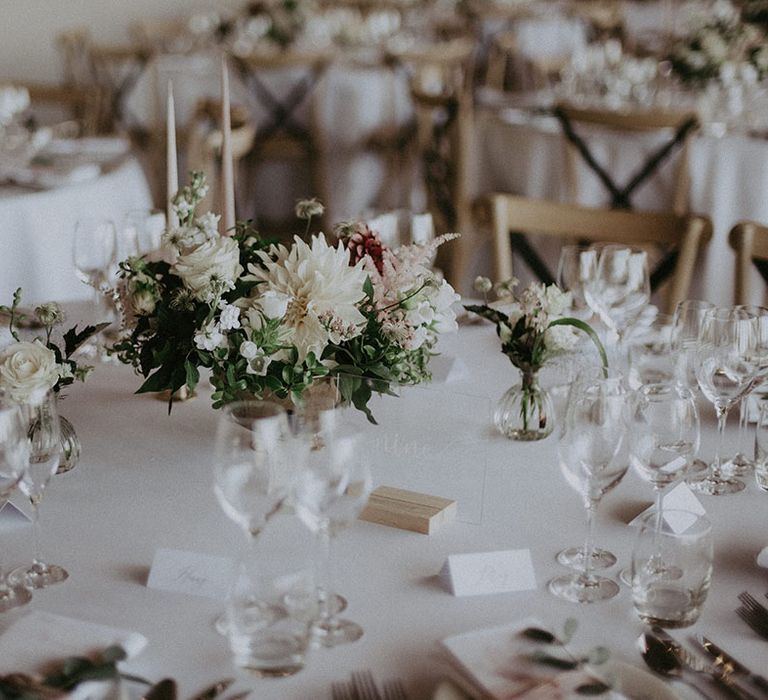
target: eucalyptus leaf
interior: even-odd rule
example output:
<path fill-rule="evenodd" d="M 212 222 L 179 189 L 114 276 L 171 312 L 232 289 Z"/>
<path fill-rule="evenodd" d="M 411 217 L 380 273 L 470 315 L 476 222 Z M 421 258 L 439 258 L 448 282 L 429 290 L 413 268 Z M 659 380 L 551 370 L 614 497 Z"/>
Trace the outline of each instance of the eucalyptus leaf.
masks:
<path fill-rule="evenodd" d="M 580 662 L 574 660 L 564 659 L 560 657 L 554 656 L 542 651 L 537 651 L 530 656 L 531 660 L 537 663 L 561 670 L 575 670 L 580 666 Z"/>
<path fill-rule="evenodd" d="M 530 627 L 521 631 L 520 635 L 528 639 L 549 644 L 557 642 L 557 638 L 550 632 L 540 628 Z"/>
<path fill-rule="evenodd" d="M 571 641 L 576 632 L 578 628 L 578 620 L 575 618 L 567 618 L 564 624 L 563 629 L 563 643 L 566 644 Z"/>
<path fill-rule="evenodd" d="M 599 681 L 583 684 L 575 688 L 575 692 L 581 695 L 590 696 L 594 696 L 601 695 L 611 690 L 611 687 Z"/>

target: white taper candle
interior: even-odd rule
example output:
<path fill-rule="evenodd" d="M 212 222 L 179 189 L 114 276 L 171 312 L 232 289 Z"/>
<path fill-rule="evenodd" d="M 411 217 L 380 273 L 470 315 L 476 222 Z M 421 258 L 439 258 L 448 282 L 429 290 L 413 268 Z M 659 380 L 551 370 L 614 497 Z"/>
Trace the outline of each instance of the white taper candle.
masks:
<path fill-rule="evenodd" d="M 173 209 L 172 201 L 179 189 L 176 137 L 175 112 L 172 81 L 169 79 L 167 94 L 167 200 L 167 219 L 169 227 L 171 227 L 178 224 Z"/>
<path fill-rule="evenodd" d="M 222 161 L 221 165 L 223 194 L 223 233 L 229 232 L 235 226 L 235 211 L 234 178 L 232 152 L 231 114 L 229 81 L 226 57 L 222 57 L 222 149 L 221 153 Z"/>

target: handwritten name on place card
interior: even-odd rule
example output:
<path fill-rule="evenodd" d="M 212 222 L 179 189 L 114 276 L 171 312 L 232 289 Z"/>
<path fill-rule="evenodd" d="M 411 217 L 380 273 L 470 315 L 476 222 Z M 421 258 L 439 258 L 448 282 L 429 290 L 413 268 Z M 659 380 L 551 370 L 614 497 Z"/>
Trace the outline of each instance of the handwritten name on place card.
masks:
<path fill-rule="evenodd" d="M 233 562 L 230 558 L 207 555 L 180 550 L 160 548 L 155 554 L 147 582 L 149 588 L 206 597 L 218 600 L 225 600 L 231 579 L 233 567 Z"/>
<path fill-rule="evenodd" d="M 464 596 L 532 590 L 536 588 L 536 581 L 529 549 L 449 555 L 444 565 L 440 575 L 455 596 Z"/>

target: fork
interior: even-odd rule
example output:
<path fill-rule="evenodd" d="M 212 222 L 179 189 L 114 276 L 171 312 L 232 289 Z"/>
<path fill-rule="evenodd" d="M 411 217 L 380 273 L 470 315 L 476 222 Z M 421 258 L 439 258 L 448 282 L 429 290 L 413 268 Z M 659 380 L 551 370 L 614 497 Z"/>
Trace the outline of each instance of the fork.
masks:
<path fill-rule="evenodd" d="M 332 682 L 331 690 L 332 694 L 332 700 L 355 700 L 351 690 L 347 683 L 343 682 Z"/>
<path fill-rule="evenodd" d="M 745 591 L 738 595 L 738 599 L 742 604 L 742 608 L 740 608 L 743 612 L 736 611 L 753 629 L 763 636 L 768 635 L 768 610 L 755 599 L 755 598 Z M 747 617 L 751 618 L 748 621 Z"/>
<path fill-rule="evenodd" d="M 407 700 L 407 696 L 402 682 L 398 679 L 390 679 L 392 680 L 385 681 L 383 687 L 383 700 Z"/>
<path fill-rule="evenodd" d="M 352 685 L 357 696 L 356 700 L 383 700 L 370 671 L 358 671 L 352 673 Z"/>
<path fill-rule="evenodd" d="M 744 607 L 739 607 L 736 611 L 737 615 L 758 635 L 764 639 L 768 640 L 768 626 L 762 618 L 756 616 L 754 612 Z"/>

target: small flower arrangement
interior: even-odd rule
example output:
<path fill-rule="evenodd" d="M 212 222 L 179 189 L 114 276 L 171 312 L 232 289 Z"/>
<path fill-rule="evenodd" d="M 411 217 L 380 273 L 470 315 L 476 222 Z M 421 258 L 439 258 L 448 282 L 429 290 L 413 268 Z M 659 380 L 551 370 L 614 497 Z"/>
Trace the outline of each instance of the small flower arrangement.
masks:
<path fill-rule="evenodd" d="M 431 379 L 428 363 L 440 333 L 457 328 L 452 304 L 459 298 L 447 282 L 437 280 L 428 266 L 436 247 L 451 236 L 442 237 L 427 245 L 404 246 L 392 251 L 380 241 L 377 234 L 358 222 L 339 225 L 335 231 L 336 243 L 330 243 L 323 234 L 295 238 L 290 246 L 264 240 L 247 224 L 238 224 L 233 231 L 218 233 L 218 217 L 210 213 L 197 217 L 195 209 L 207 190 L 203 173 L 193 173 L 190 185 L 183 188 L 173 202 L 179 224 L 164 233 L 164 250 L 154 256 L 134 257 L 120 263 L 121 279 L 116 291 L 124 321 L 124 338 L 113 347 L 120 361 L 133 365 L 146 378 L 138 392 L 178 391 L 184 385 L 194 390 L 203 367 L 211 370 L 214 409 L 245 396 L 272 397 L 300 404 L 310 386 L 334 378 L 342 401 L 352 404 L 373 420 L 367 405 L 373 391 L 387 393 L 393 384 L 414 384 Z M 307 220 L 307 233 L 312 217 L 322 213 L 322 205 L 313 199 L 298 204 L 297 215 Z"/>
<path fill-rule="evenodd" d="M 52 341 L 53 329 L 64 322 L 64 314 L 58 304 L 51 302 L 37 306 L 34 310 L 34 319 L 28 319 L 19 310 L 21 291 L 20 287 L 14 294 L 11 306 L 0 306 L 0 311 L 9 316 L 9 326 L 14 342 L 0 349 L 0 390 L 6 393 L 14 402 L 25 403 L 37 401 L 49 390 L 59 393 L 63 387 L 70 385 L 76 380 L 85 381 L 93 367 L 78 364 L 73 357 L 76 350 L 91 337 L 106 328 L 109 322 L 86 327 L 79 332 L 76 325 L 62 335 L 63 346 Z M 16 328 L 27 321 L 44 328 L 45 338 L 38 337 L 31 341 L 22 340 Z"/>

